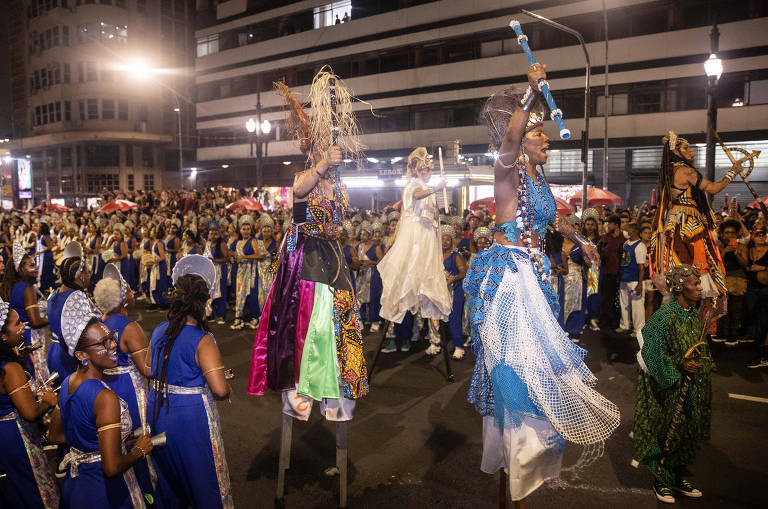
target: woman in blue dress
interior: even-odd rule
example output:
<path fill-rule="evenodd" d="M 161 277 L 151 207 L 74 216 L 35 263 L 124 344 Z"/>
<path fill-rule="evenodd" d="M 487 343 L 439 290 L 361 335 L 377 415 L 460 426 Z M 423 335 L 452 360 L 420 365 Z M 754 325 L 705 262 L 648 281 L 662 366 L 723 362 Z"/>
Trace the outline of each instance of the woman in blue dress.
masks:
<path fill-rule="evenodd" d="M 158 307 L 167 308 L 169 302 L 166 296 L 169 288 L 170 278 L 170 270 L 168 264 L 165 248 L 164 237 L 164 227 L 160 225 L 151 230 L 150 234 L 152 247 L 151 248 L 152 259 L 151 266 L 149 270 L 149 281 L 150 309 L 155 309 Z"/>
<path fill-rule="evenodd" d="M 465 298 L 462 283 L 467 271 L 467 265 L 464 258 L 454 247 L 454 240 L 457 231 L 453 225 L 442 225 L 441 230 L 441 235 L 443 262 L 447 285 L 452 296 L 452 306 L 448 321 L 448 330 L 454 347 L 453 358 L 459 360 L 463 358 L 465 353 L 463 346 L 463 331 L 462 322 Z"/>
<path fill-rule="evenodd" d="M 139 280 L 140 290 L 144 299 L 151 301 L 150 288 L 150 273 L 153 260 L 152 251 L 152 242 L 150 234 L 150 230 L 146 227 L 142 227 L 143 237 L 140 241 L 141 243 L 141 254 L 139 266 Z"/>
<path fill-rule="evenodd" d="M 237 243 L 239 240 L 239 235 L 237 225 L 237 220 L 233 220 L 229 225 L 227 231 L 228 235 L 227 240 L 228 248 L 231 260 L 228 266 L 230 280 L 229 281 L 228 293 L 227 298 L 231 300 L 235 299 L 237 284 L 237 279 L 238 265 L 235 257 L 236 253 Z"/>
<path fill-rule="evenodd" d="M 30 346 L 43 346 L 44 336 L 43 327 L 48 326 L 48 321 L 40 305 L 42 296 L 36 286 L 38 271 L 34 257 L 29 256 L 16 238 L 13 247 L 13 263 L 6 267 L 6 273 L 0 286 L 0 298 L 8 302 L 11 308 L 15 310 L 26 327 L 24 333 L 24 343 Z M 34 378 L 44 379 L 48 377 L 48 369 L 45 357 L 44 348 L 36 348 L 27 359 L 27 365 Z"/>
<path fill-rule="evenodd" d="M 583 257 L 591 262 L 598 261 L 596 248 L 556 214 L 556 203 L 547 183 L 537 167 L 546 163 L 550 140 L 543 130 L 544 106 L 538 91 L 539 80 L 546 80 L 545 66 L 535 63 L 528 70 L 529 88 L 525 91 L 508 88 L 491 96 L 483 107 L 482 116 L 488 127 L 492 146 L 499 154 L 494 165 L 494 188 L 497 226 L 492 247 L 477 254 L 464 281 L 464 288 L 469 296 L 475 366 L 468 399 L 483 417 L 483 452 L 481 470 L 490 474 L 504 467 L 512 500 L 523 500 L 546 480 L 559 475 L 565 440 L 584 446 L 585 452 L 578 465 L 582 466 L 599 456 L 605 441 L 620 423 L 618 408 L 593 389 L 598 381 L 582 361 L 587 352 L 572 342 L 556 320 L 558 308 L 557 297 L 549 279 L 549 260 L 542 251 L 545 231 L 550 223 L 566 237 L 581 245 Z"/>
<path fill-rule="evenodd" d="M 54 272 L 54 260 L 52 248 L 54 244 L 50 234 L 49 226 L 45 223 L 40 223 L 37 247 L 37 263 L 39 267 L 39 288 L 43 293 L 54 288 L 56 279 Z"/>
<path fill-rule="evenodd" d="M 59 420 L 59 413 L 56 407 L 59 397 L 46 386 L 36 394 L 24 370 L 23 361 L 13 349 L 22 344 L 24 327 L 17 313 L 4 302 L 0 302 L 0 442 L 2 449 L 0 456 L 0 469 L 7 477 L 0 485 L 0 507 L 36 509 L 57 509 L 59 505 L 59 493 L 42 447 L 40 435 L 35 421 L 52 410 L 52 419 Z"/>
<path fill-rule="evenodd" d="M 128 317 L 128 308 L 134 304 L 133 292 L 114 265 L 109 264 L 105 267 L 103 279 L 97 284 L 94 293 L 95 304 L 103 314 L 102 321 L 110 330 L 117 333 L 117 367 L 104 369 L 104 381 L 128 406 L 134 428 L 141 428 L 145 434 L 150 432 L 146 417 L 148 390 L 146 378 L 150 373 L 147 363 L 148 340 L 139 324 Z M 143 493 L 153 493 L 156 474 L 150 458 L 145 461 L 134 463 L 134 470 Z"/>
<path fill-rule="evenodd" d="M 152 379 L 156 381 L 150 392 L 148 410 L 153 434 L 166 433 L 167 445 L 152 455 L 158 467 L 158 495 L 162 505 L 168 507 L 233 508 L 233 502 L 218 413 L 215 400 L 227 399 L 231 393 L 231 388 L 225 379 L 220 352 L 205 320 L 206 304 L 216 277 L 216 271 L 211 260 L 198 254 L 181 258 L 173 273 L 174 287 L 167 321 L 160 324 L 153 332 L 150 344 L 150 352 Z"/>
<path fill-rule="evenodd" d="M 562 250 L 564 239 L 562 235 L 556 231 L 547 231 L 545 235 L 545 253 L 548 257 L 550 267 L 549 282 L 553 289 L 557 298 L 558 310 L 556 318 L 561 327 L 565 326 L 564 311 L 564 275 L 567 270 L 563 262 L 563 254 Z"/>
<path fill-rule="evenodd" d="M 230 328 L 234 330 L 242 329 L 245 325 L 254 330 L 258 327 L 258 322 L 261 312 L 258 297 L 258 261 L 264 258 L 266 254 L 262 252 L 256 240 L 252 235 L 253 221 L 250 216 L 246 215 L 240 218 L 240 238 L 235 246 L 235 259 L 237 263 L 237 271 L 235 301 L 235 319 Z"/>
<path fill-rule="evenodd" d="M 164 240 L 165 249 L 166 249 L 169 266 L 169 270 L 172 270 L 178 260 L 182 255 L 182 241 L 180 234 L 179 226 L 173 222 L 168 229 L 170 230 L 167 240 L 163 237 L 159 237 L 160 240 Z"/>
<path fill-rule="evenodd" d="M 57 385 L 77 369 L 77 360 L 68 354 L 65 345 L 61 344 L 62 332 L 62 311 L 65 302 L 73 292 L 84 292 L 89 285 L 90 275 L 81 245 L 77 241 L 68 243 L 65 247 L 59 269 L 62 284 L 49 298 L 47 304 L 47 313 L 51 335 L 51 342 L 48 349 L 47 358 L 49 373 L 59 373 Z"/>
<path fill-rule="evenodd" d="M 200 239 L 197 233 L 193 229 L 189 229 L 184 232 L 183 237 L 184 240 L 183 245 L 182 252 L 179 257 L 186 256 L 192 254 L 202 254 L 202 250 L 200 246 Z"/>
<path fill-rule="evenodd" d="M 123 274 L 125 279 L 131 288 L 135 293 L 138 289 L 138 276 L 137 265 L 138 263 L 134 254 L 140 245 L 137 238 L 136 233 L 133 229 L 133 223 L 129 221 L 126 221 L 125 225 L 126 227 L 125 238 L 128 251 L 127 274 Z"/>
<path fill-rule="evenodd" d="M 91 278 L 89 285 L 89 290 L 92 291 L 98 281 L 101 277 L 101 244 L 102 240 L 95 224 L 89 223 L 87 227 L 87 234 L 85 238 L 85 242 L 84 249 L 89 258 Z"/>
<path fill-rule="evenodd" d="M 221 238 L 221 233 L 219 223 L 213 220 L 208 226 L 208 239 L 206 243 L 206 252 L 208 257 L 212 259 L 216 273 L 216 279 L 211 294 L 211 317 L 216 319 L 217 324 L 222 325 L 226 323 L 227 301 L 229 280 L 228 271 L 229 250 L 226 241 Z"/>
<path fill-rule="evenodd" d="M 360 262 L 359 278 L 364 282 L 364 294 L 361 299 L 360 313 L 363 323 L 370 325 L 370 332 L 377 332 L 379 328 L 379 315 L 383 286 L 381 278 L 376 266 L 383 257 L 382 245 L 376 241 L 377 235 L 380 240 L 381 225 L 363 225 L 361 229 L 361 241 L 358 245 L 358 251 Z"/>
<path fill-rule="evenodd" d="M 141 435 L 128 452 L 125 441 L 134 429 L 127 403 L 120 398 L 104 383 L 104 370 L 117 367 L 117 335 L 99 321 L 99 314 L 83 293 L 75 292 L 64 304 L 62 326 L 63 340 L 70 354 L 78 360 L 78 370 L 62 382 L 59 397 L 61 419 L 52 421 L 48 439 L 55 442 L 65 442 L 71 447 L 61 465 L 69 470 L 63 484 L 61 496 L 61 509 L 77 509 L 85 507 L 104 508 L 142 508 L 146 506 L 132 466 L 136 462 L 143 460 L 153 448 L 149 435 Z"/>
<path fill-rule="evenodd" d="M 132 271 L 131 260 L 130 261 L 131 252 L 123 232 L 124 228 L 120 226 L 115 226 L 112 235 L 111 248 L 115 255 L 110 261 L 111 264 L 116 264 L 119 269 L 122 276 L 126 282 L 130 281 Z"/>

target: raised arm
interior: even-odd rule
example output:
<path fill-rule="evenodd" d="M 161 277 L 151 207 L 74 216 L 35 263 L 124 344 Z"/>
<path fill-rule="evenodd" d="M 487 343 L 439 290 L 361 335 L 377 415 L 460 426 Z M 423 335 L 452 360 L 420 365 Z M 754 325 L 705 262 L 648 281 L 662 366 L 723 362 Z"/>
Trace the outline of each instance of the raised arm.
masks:
<path fill-rule="evenodd" d="M 736 171 L 732 169 L 728 171 L 720 181 L 713 182 L 705 178 L 696 170 L 685 165 L 681 165 L 676 169 L 674 178 L 676 185 L 680 184 L 684 184 L 689 186 L 696 187 L 702 191 L 713 195 L 718 193 L 726 187 L 736 175 Z M 684 185 L 680 185 L 679 187 L 684 187 Z"/>
<path fill-rule="evenodd" d="M 321 178 L 325 176 L 329 168 L 338 165 L 342 163 L 342 150 L 340 146 L 335 145 L 330 147 L 327 154 L 309 169 L 297 174 L 294 181 L 293 189 L 294 197 L 298 199 L 302 199 L 306 197 L 317 184 Z"/>

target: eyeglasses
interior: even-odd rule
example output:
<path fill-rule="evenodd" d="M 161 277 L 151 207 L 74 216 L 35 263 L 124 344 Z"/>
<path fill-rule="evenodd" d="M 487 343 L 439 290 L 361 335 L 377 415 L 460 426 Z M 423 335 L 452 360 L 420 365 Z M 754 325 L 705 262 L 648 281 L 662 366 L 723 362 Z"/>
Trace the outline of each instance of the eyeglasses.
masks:
<path fill-rule="evenodd" d="M 118 332 L 115 330 L 110 330 L 109 333 L 97 341 L 84 346 L 81 348 L 87 348 L 96 346 L 100 346 L 106 350 L 117 344 L 118 336 Z"/>

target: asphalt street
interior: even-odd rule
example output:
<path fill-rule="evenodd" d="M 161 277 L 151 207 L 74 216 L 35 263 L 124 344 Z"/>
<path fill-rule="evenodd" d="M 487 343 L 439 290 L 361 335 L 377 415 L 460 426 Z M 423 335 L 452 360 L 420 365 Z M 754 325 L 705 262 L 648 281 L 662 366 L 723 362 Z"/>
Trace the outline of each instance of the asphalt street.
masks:
<path fill-rule="evenodd" d="M 418 343 L 410 352 L 381 354 L 369 395 L 360 401 L 349 427 L 349 508 L 498 508 L 499 477 L 481 473 L 481 418 L 466 400 L 474 359 L 470 352 L 464 360 L 453 363 L 455 383 L 445 382 L 443 357 L 427 358 Z M 753 347 L 743 346 L 731 349 L 716 344 L 712 352 L 718 366 L 713 378 L 712 440 L 703 446 L 692 467 L 692 482 L 704 492 L 703 499 L 679 499 L 675 506 L 686 508 L 768 508 L 763 490 L 768 482 L 768 442 L 765 429 L 768 424 L 768 369 L 746 369 L 746 363 L 752 359 Z M 671 506 L 655 501 L 648 472 L 630 466 L 632 443 L 630 437 L 636 376 L 636 340 L 611 332 L 585 332 L 581 344 L 589 352 L 586 361 L 599 380 L 598 390 L 621 408 L 621 425 L 606 444 L 604 455 L 576 477 L 567 474 L 557 483 L 547 483 L 528 498 L 528 508 L 650 508 Z M 280 396 L 273 392 L 261 397 L 248 396 L 246 390 L 254 330 L 231 331 L 227 326 L 212 325 L 226 367 L 235 369 L 232 403 L 219 402 L 226 453 L 236 508 L 268 508 L 273 506 L 280 439 Z M 286 477 L 286 508 L 337 507 L 338 477 L 324 474 L 335 462 L 335 427 L 314 410 L 309 422 L 294 422 L 291 464 Z M 140 304 L 133 312 L 149 335 L 156 324 L 164 319 L 163 311 L 150 311 Z M 563 466 L 571 465 L 579 455 L 579 447 L 567 444 Z M 379 335 L 365 334 L 369 363 L 379 342 Z M 761 401 L 733 398 L 734 394 L 765 399 Z"/>

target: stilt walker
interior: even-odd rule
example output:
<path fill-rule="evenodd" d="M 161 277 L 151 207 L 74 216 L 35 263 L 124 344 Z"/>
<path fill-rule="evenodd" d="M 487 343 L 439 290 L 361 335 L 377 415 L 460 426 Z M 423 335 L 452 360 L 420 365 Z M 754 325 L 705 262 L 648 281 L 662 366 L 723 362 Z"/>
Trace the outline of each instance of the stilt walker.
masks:
<path fill-rule="evenodd" d="M 488 249 L 477 253 L 464 280 L 464 290 L 468 294 L 474 353 L 477 358 L 468 399 L 483 417 L 483 453 L 481 470 L 491 474 L 503 468 L 506 474 L 507 491 L 518 505 L 544 482 L 559 475 L 566 440 L 584 447 L 577 467 L 583 466 L 601 455 L 604 442 L 620 423 L 618 408 L 594 389 L 597 379 L 583 362 L 587 352 L 572 342 L 556 320 L 559 306 L 557 296 L 549 281 L 549 261 L 542 248 L 548 224 L 553 223 L 558 231 L 580 245 L 585 259 L 595 263 L 599 260 L 595 247 L 556 214 L 556 203 L 547 182 L 537 168 L 546 163 L 549 138 L 543 131 L 543 94 L 551 102 L 544 66 L 533 61 L 527 72 L 529 86 L 527 90 L 508 88 L 490 97 L 483 109 L 483 117 L 488 126 L 492 146 L 499 154 L 494 166 L 496 213 L 494 244 Z M 552 116 L 563 122 L 552 100 Z M 531 53 L 520 31 L 521 44 L 526 52 Z"/>
<path fill-rule="evenodd" d="M 347 453 L 347 421 L 352 419 L 356 400 L 369 392 L 359 314 L 349 271 L 337 235 L 342 226 L 347 208 L 347 194 L 341 183 L 338 165 L 342 162 L 342 153 L 355 158 L 362 148 L 357 138 L 358 130 L 352 111 L 352 96 L 338 78 L 323 68 L 314 79 L 310 93 L 311 118 L 304 113 L 302 105 L 282 82 L 274 86 L 283 97 L 290 111 L 286 126 L 296 134 L 303 152 L 307 154 L 311 167 L 296 175 L 293 188 L 293 222 L 282 243 L 275 270 L 275 277 L 266 301 L 254 344 L 248 390 L 250 395 L 262 395 L 267 388 L 282 392 L 282 432 L 276 496 L 278 505 L 283 502 L 285 473 L 290 463 L 292 419 L 309 420 L 314 399 L 320 401 L 320 411 L 327 420 L 336 421 L 336 466 L 340 475 L 339 506 L 346 507 Z"/>

